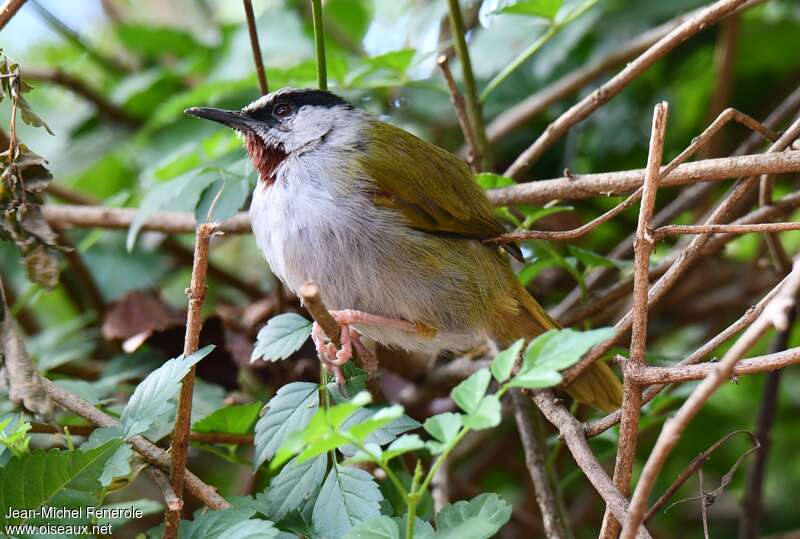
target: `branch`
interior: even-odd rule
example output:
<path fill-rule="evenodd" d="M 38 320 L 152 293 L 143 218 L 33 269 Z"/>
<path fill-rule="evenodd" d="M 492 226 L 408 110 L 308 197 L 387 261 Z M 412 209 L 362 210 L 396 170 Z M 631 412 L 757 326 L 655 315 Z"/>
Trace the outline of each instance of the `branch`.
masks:
<path fill-rule="evenodd" d="M 796 230 L 800 230 L 800 222 L 783 222 L 779 223 L 728 224 L 706 225 L 669 225 L 657 228 L 653 232 L 657 241 L 671 235 L 692 234 L 724 233 L 729 234 L 740 234 L 766 232 L 779 232 Z"/>
<path fill-rule="evenodd" d="M 438 58 L 437 63 L 442 73 L 445 80 L 451 97 L 451 101 L 455 110 L 458 121 L 468 147 L 468 155 L 467 159 L 473 171 L 478 173 L 482 157 L 480 154 L 480 149 L 474 129 L 470 122 L 465 101 L 450 70 L 447 55 L 443 54 Z"/>
<path fill-rule="evenodd" d="M 642 185 L 645 173 L 644 169 L 617 172 L 597 173 L 541 180 L 491 190 L 486 193 L 494 205 L 499 206 L 527 203 L 544 203 L 554 200 L 573 200 L 630 193 Z M 754 154 L 696 161 L 680 165 L 671 174 L 663 175 L 659 183 L 663 187 L 679 186 L 701 182 L 718 181 L 737 177 L 758 175 L 766 173 L 773 174 L 791 173 L 800 171 L 800 151 L 790 151 L 780 153 L 764 154 Z"/>
<path fill-rule="evenodd" d="M 574 125 L 587 117 L 595 110 L 607 102 L 654 63 L 673 49 L 704 28 L 712 24 L 746 2 L 748 0 L 719 0 L 698 14 L 692 17 L 667 34 L 605 84 L 587 96 L 555 120 L 535 142 L 520 155 L 506 171 L 504 175 L 516 178 L 520 177 L 536 160 Z"/>
<path fill-rule="evenodd" d="M 144 124 L 142 120 L 131 115 L 122 108 L 109 100 L 99 92 L 80 79 L 69 74 L 59 69 L 46 69 L 24 68 L 22 73 L 26 80 L 49 82 L 63 87 L 93 104 L 100 114 L 112 121 L 124 124 L 131 127 L 138 127 Z"/>
<path fill-rule="evenodd" d="M 455 50 L 462 68 L 462 76 L 465 88 L 467 112 L 477 143 L 477 165 L 480 170 L 491 170 L 492 166 L 491 149 L 488 142 L 480 102 L 478 95 L 465 35 L 466 33 L 460 6 L 458 0 L 448 0 L 449 12 L 449 22 Z"/>
<path fill-rule="evenodd" d="M 43 386 L 51 399 L 65 409 L 100 427 L 115 427 L 120 425 L 117 420 L 97 409 L 93 405 L 43 377 L 42 381 Z M 231 508 L 229 503 L 217 493 L 215 488 L 204 483 L 195 475 L 187 470 L 184 480 L 187 490 L 208 507 L 215 510 Z M 171 458 L 168 453 L 141 436 L 135 436 L 126 441 L 150 464 L 154 465 L 163 470 L 169 470 L 171 463 Z"/>
<path fill-rule="evenodd" d="M 648 314 L 649 262 L 655 243 L 651 227 L 663 153 L 668 112 L 667 102 L 661 102 L 654 108 L 646 173 L 634 246 L 635 251 L 632 330 L 629 361 L 625 362 L 621 424 L 613 480 L 622 495 L 627 497 L 630 493 L 630 483 L 638 440 L 639 419 L 642 402 L 642 386 L 627 373 L 628 368 L 641 368 L 645 366 L 645 360 Z M 620 522 L 614 519 L 607 507 L 600 535 L 601 538 L 612 539 L 617 537 L 620 527 Z"/>
<path fill-rule="evenodd" d="M 766 307 L 764 311 L 726 353 L 714 371 L 699 384 L 671 420 L 665 424 L 645 465 L 633 495 L 629 512 L 622 531 L 622 539 L 631 539 L 635 537 L 647 509 L 647 501 L 660 471 L 669 455 L 689 423 L 718 388 L 733 374 L 735 365 L 769 328 L 773 326 L 784 331 L 788 322 L 786 314 L 787 307 L 793 306 L 800 284 L 800 261 L 796 261 L 791 272 L 779 293 Z"/>
<path fill-rule="evenodd" d="M 21 7 L 25 4 L 26 0 L 6 0 L 3 5 L 0 9 L 0 30 L 2 30 L 6 25 L 14 16 Z"/>
<path fill-rule="evenodd" d="M 751 324 L 754 320 L 760 316 L 766 307 L 777 294 L 785 283 L 785 278 L 757 303 L 751 307 L 737 320 L 713 338 L 705 343 L 693 353 L 673 367 L 682 367 L 699 363 L 730 338 Z M 598 435 L 619 422 L 621 415 L 621 411 L 616 411 L 601 419 L 588 423 L 583 430 L 589 438 Z M 643 404 L 650 402 L 653 398 L 668 386 L 668 384 L 650 386 L 643 396 Z"/>
<path fill-rule="evenodd" d="M 549 390 L 540 390 L 532 393 L 533 400 L 545 416 L 558 430 L 578 465 L 605 502 L 615 517 L 621 522 L 625 521 L 628 509 L 627 499 L 621 494 L 589 448 L 580 423 Z M 642 539 L 652 537 L 643 527 L 636 536 Z"/>
<path fill-rule="evenodd" d="M 710 233 L 696 235 L 692 240 L 680 253 L 675 261 L 661 278 L 653 285 L 648 295 L 648 304 L 651 306 L 658 302 L 689 268 L 695 262 L 702 256 L 702 249 L 710 237 Z M 579 361 L 564 373 L 564 383 L 568 384 L 586 368 L 608 351 L 630 329 L 632 320 L 632 312 L 628 311 L 614 326 L 615 334 L 612 338 L 597 346 Z M 735 206 L 750 190 L 757 178 L 749 177 L 738 181 L 708 217 L 705 224 L 717 224 L 729 217 Z M 768 153 L 780 152 L 791 144 L 800 134 L 800 118 L 799 116 L 786 132 L 769 148 Z"/>
<path fill-rule="evenodd" d="M 201 309 L 205 299 L 210 237 L 216 233 L 216 223 L 203 223 L 197 229 L 194 260 L 190 286 L 186 291 L 189 301 L 183 355 L 187 357 L 198 350 L 202 321 Z M 175 424 L 172 432 L 171 449 L 172 461 L 170 469 L 170 478 L 172 486 L 178 498 L 182 498 L 191 423 L 191 416 L 195 371 L 194 365 L 182 380 L 181 388 Z M 169 509 L 165 513 L 164 539 L 173 539 L 177 537 L 181 512 Z"/>
<path fill-rule="evenodd" d="M 517 427 L 524 452 L 527 468 L 533 484 L 536 500 L 540 510 L 545 536 L 551 539 L 565 539 L 573 537 L 559 505 L 554 485 L 545 462 L 545 447 L 541 444 L 529 411 L 530 404 L 519 389 L 512 389 L 510 393 Z"/>
<path fill-rule="evenodd" d="M 190 432 L 189 440 L 195 442 L 218 444 L 249 445 L 253 443 L 254 439 L 254 434 L 249 434 Z M 30 433 L 57 434 L 62 434 L 64 428 L 68 429 L 71 435 L 80 436 L 89 436 L 97 428 L 92 425 L 67 425 L 59 427 L 46 423 L 31 422 Z"/>
<path fill-rule="evenodd" d="M 268 87 L 268 83 L 264 67 L 263 60 L 256 25 L 254 13 L 252 4 L 252 0 L 243 0 L 244 8 L 254 61 L 258 78 L 261 94 L 265 95 L 269 93 Z"/>
<path fill-rule="evenodd" d="M 182 511 L 183 505 L 183 500 L 177 495 L 172 487 L 166 474 L 159 469 L 154 467 L 147 467 L 146 469 L 154 483 L 158 486 L 162 493 L 168 512 L 173 512 L 178 514 Z"/>

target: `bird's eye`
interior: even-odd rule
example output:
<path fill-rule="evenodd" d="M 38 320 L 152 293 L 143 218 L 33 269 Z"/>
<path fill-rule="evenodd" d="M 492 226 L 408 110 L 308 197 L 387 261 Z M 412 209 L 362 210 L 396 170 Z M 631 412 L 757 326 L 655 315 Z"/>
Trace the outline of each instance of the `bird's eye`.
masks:
<path fill-rule="evenodd" d="M 278 118 L 285 118 L 289 116 L 292 112 L 292 106 L 286 103 L 279 103 L 274 106 L 273 111 L 273 115 Z"/>

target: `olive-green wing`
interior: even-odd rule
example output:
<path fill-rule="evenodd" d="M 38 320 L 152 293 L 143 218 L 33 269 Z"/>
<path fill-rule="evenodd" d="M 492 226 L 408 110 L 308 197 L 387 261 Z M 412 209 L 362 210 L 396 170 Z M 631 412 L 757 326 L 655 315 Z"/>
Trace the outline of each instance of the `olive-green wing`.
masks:
<path fill-rule="evenodd" d="M 361 159 L 366 172 L 377 182 L 375 205 L 392 208 L 402 213 L 408 220 L 411 227 L 431 233 L 473 239 L 488 239 L 504 233 L 506 228 L 492 214 L 492 206 L 481 187 L 473 180 L 471 172 L 465 163 L 447 151 L 430 144 L 399 128 L 376 120 L 371 125 L 367 143 L 369 147 Z M 510 245 L 510 252 L 517 256 L 518 248 L 514 245 Z"/>

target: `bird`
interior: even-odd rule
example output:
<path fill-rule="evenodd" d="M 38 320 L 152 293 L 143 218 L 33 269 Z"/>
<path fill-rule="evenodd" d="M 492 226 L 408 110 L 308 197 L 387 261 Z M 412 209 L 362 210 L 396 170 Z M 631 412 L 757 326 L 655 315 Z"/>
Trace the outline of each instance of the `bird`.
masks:
<path fill-rule="evenodd" d="M 484 242 L 507 231 L 494 215 L 492 205 L 464 161 L 328 91 L 286 87 L 262 96 L 238 111 L 196 106 L 185 110 L 186 114 L 223 124 L 237 131 L 258 175 L 249 210 L 255 241 L 274 274 L 294 293 L 309 280 L 318 284 L 323 301 L 343 326 L 342 349 L 333 354 L 330 343 L 324 345 L 316 327 L 314 336 L 321 359 L 335 368 L 348 359 L 351 346 L 363 335 L 383 345 L 415 352 L 465 351 L 488 339 L 504 347 L 520 338 L 531 339 L 558 326 L 520 282 L 507 257 L 523 258 L 517 244 L 491 245 Z M 598 360 L 565 388 L 577 400 L 608 412 L 621 406 L 622 384 L 607 364 Z"/>

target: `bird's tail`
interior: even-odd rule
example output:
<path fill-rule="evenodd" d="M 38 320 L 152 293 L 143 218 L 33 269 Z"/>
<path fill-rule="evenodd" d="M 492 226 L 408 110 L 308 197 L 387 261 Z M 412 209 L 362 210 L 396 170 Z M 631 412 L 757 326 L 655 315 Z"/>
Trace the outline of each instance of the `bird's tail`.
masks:
<path fill-rule="evenodd" d="M 613 411 L 620 407 L 622 402 L 622 384 L 609 366 L 604 361 L 596 361 L 577 378 L 565 388 L 572 397 L 579 401 L 607 412 Z M 519 282 L 519 290 L 515 297 L 524 309 L 514 316 L 512 320 L 504 320 L 504 325 L 499 333 L 512 340 L 520 337 L 529 339 L 551 329 L 557 329 L 561 327 L 547 313 Z"/>

